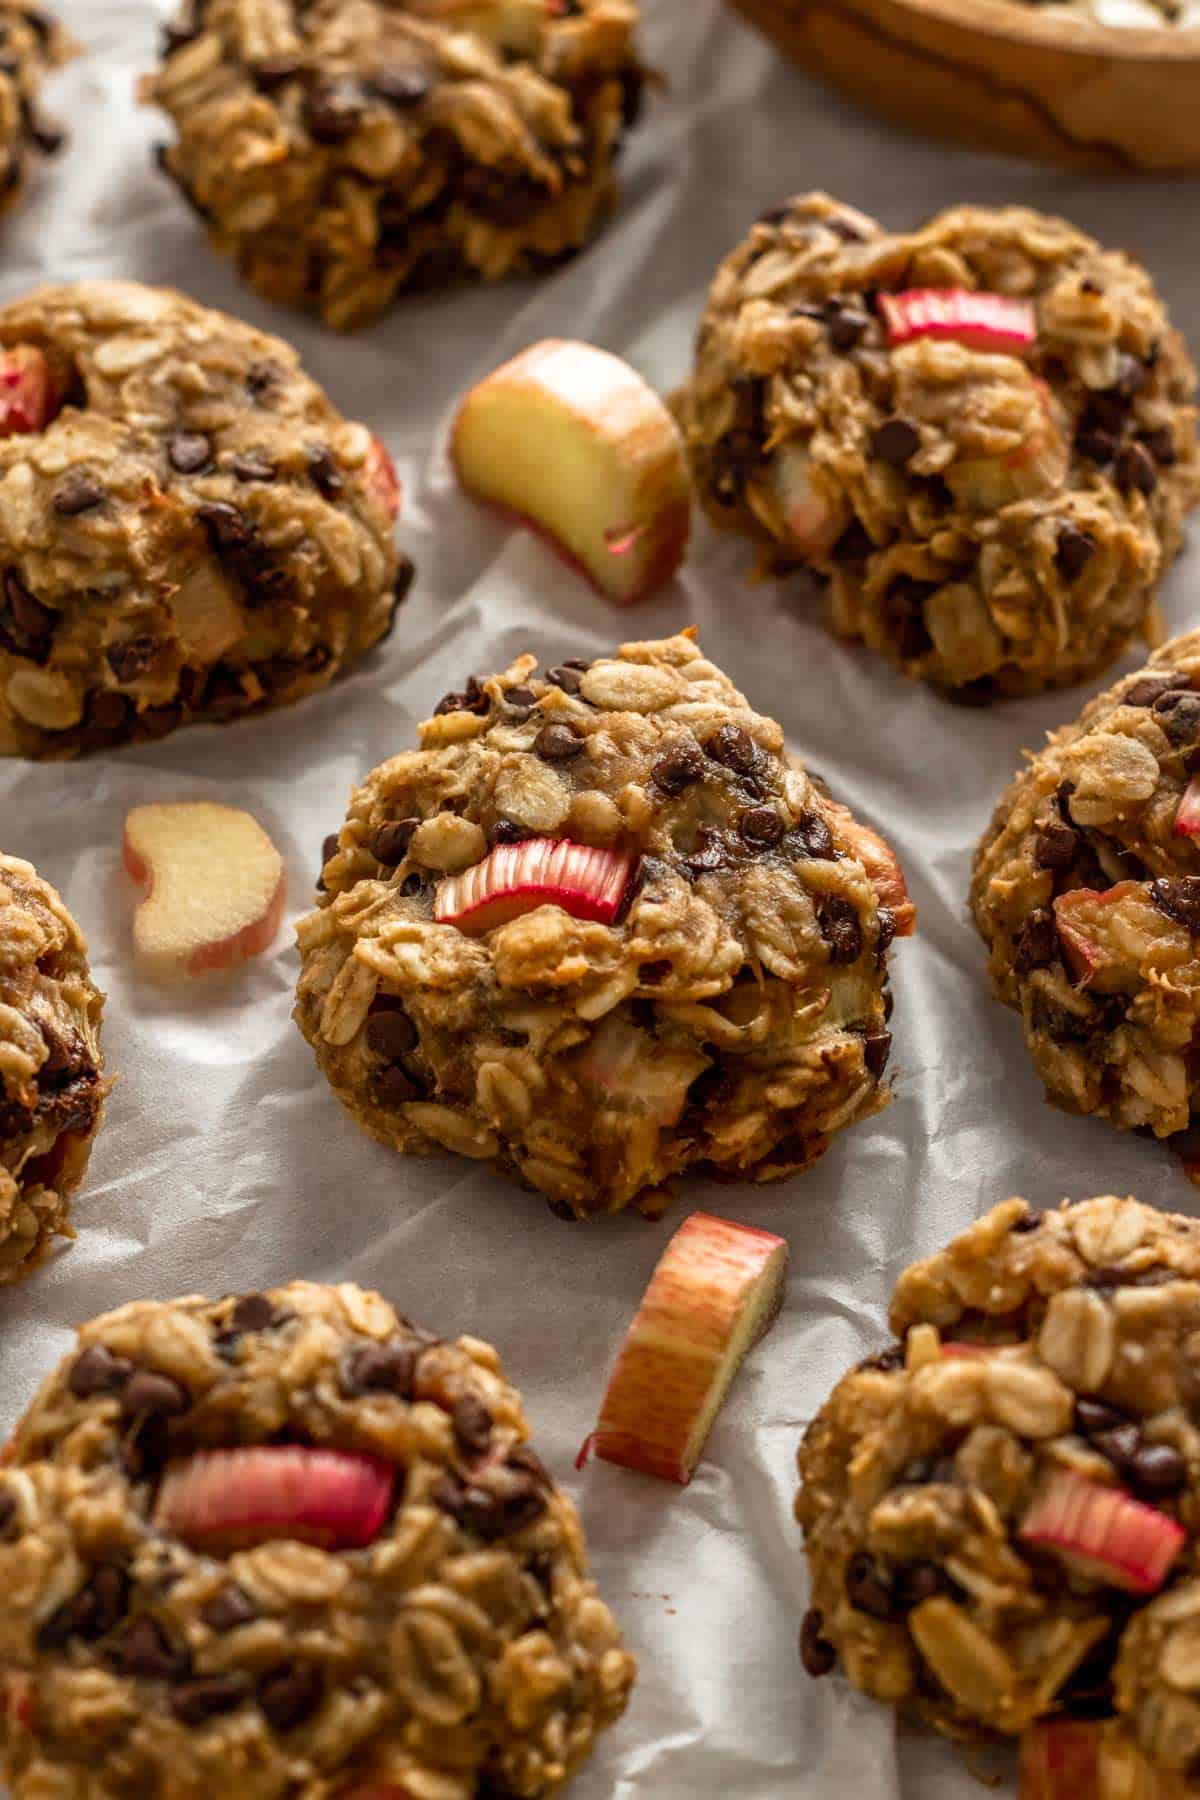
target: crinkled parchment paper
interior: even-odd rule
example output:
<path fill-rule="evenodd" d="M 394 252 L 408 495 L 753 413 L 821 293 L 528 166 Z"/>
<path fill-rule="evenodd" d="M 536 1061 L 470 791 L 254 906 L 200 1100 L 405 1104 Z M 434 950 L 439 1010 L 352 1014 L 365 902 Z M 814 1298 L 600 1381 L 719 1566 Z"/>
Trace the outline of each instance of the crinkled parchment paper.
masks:
<path fill-rule="evenodd" d="M 0 841 L 59 885 L 88 933 L 96 977 L 109 994 L 105 1050 L 119 1081 L 77 1213 L 80 1240 L 19 1290 L 0 1294 L 0 1431 L 8 1427 L 83 1317 L 139 1296 L 239 1290 L 295 1276 L 363 1281 L 448 1335 L 467 1330 L 497 1342 L 528 1401 L 541 1451 L 582 1502 L 598 1576 L 643 1664 L 632 1708 L 572 1790 L 579 1800 L 770 1800 L 845 1795 L 965 1800 L 981 1792 L 954 1748 L 914 1736 L 839 1682 L 803 1678 L 795 1646 L 807 1585 L 791 1504 L 796 1437 L 839 1371 L 880 1342 L 887 1296 L 898 1270 L 1015 1190 L 1040 1203 L 1113 1188 L 1189 1211 L 1198 1201 L 1164 1150 L 1047 1110 L 1019 1042 L 1019 1022 L 987 997 L 981 948 L 963 915 L 970 850 L 1021 750 L 1078 709 L 1083 692 L 964 712 L 825 634 L 800 583 L 745 587 L 746 548 L 702 528 L 682 581 L 625 615 L 592 593 L 529 534 L 511 533 L 455 492 L 443 446 L 456 396 L 501 359 L 548 334 L 583 336 L 626 355 L 663 388 L 682 377 L 708 277 L 757 211 L 793 191 L 821 185 L 892 224 L 910 226 L 944 203 L 1022 201 L 1058 212 L 1148 260 L 1181 327 L 1200 343 L 1200 297 L 1193 280 L 1194 185 L 1103 182 L 921 143 L 856 114 L 781 61 L 715 0 L 646 0 L 646 47 L 671 84 L 628 149 L 625 208 L 599 242 L 549 281 L 414 299 L 364 335 L 342 339 L 243 293 L 150 160 L 161 123 L 132 105 L 134 75 L 149 65 L 164 7 L 151 0 L 62 0 L 61 11 L 90 53 L 52 84 L 46 104 L 71 126 L 71 144 L 2 233 L 0 295 L 15 295 L 38 280 L 118 275 L 171 284 L 289 337 L 347 414 L 370 420 L 395 454 L 406 488 L 402 535 L 420 574 L 392 641 L 334 689 L 282 714 L 57 767 L 0 763 Z M 919 909 L 919 935 L 895 953 L 895 1104 L 842 1137 L 813 1173 L 760 1190 L 689 1181 L 668 1219 L 573 1226 L 472 1163 L 402 1160 L 360 1135 L 327 1090 L 289 1016 L 297 963 L 288 927 L 271 953 L 228 980 L 167 992 L 140 980 L 129 957 L 133 895 L 119 863 L 122 817 L 135 802 L 205 795 L 252 809 L 287 857 L 290 915 L 307 907 L 324 834 L 338 827 L 355 778 L 403 746 L 442 692 L 531 648 L 549 662 L 689 624 L 760 708 L 782 719 L 792 745 L 897 846 Z M 609 1363 L 674 1222 L 700 1206 L 786 1234 L 794 1252 L 787 1307 L 772 1335 L 748 1360 L 687 1492 L 601 1464 L 576 1477 L 571 1460 L 593 1421 Z M 1195 622 L 1196 557 L 1173 570 L 1164 599 L 1173 630 Z"/>

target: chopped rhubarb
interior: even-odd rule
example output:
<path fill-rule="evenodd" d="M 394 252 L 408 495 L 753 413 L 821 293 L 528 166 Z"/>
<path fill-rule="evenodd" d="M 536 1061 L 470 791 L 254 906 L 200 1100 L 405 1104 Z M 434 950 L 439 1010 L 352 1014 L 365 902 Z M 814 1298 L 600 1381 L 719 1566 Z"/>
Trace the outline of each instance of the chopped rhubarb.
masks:
<path fill-rule="evenodd" d="M 400 515 L 402 493 L 400 481 L 392 458 L 378 437 L 372 437 L 365 464 L 365 478 L 367 487 L 386 509 L 394 521 Z"/>
<path fill-rule="evenodd" d="M 882 836 L 856 818 L 847 807 L 838 802 L 827 799 L 825 805 L 834 815 L 841 834 L 849 840 L 852 852 L 862 864 L 881 907 L 886 907 L 893 915 L 896 936 L 909 936 L 916 930 L 916 908 L 909 899 L 904 875 L 894 851 Z"/>
<path fill-rule="evenodd" d="M 1041 419 L 1023 443 L 1004 456 L 959 460 L 948 466 L 944 477 L 958 503 L 975 511 L 986 513 L 1061 487 L 1069 468 L 1069 449 L 1057 422 L 1049 391 L 1043 382 L 1035 380 Z"/>
<path fill-rule="evenodd" d="M 584 1086 L 592 1091 L 602 1106 L 649 1115 L 663 1125 L 676 1125 L 683 1112 L 691 1084 L 710 1066 L 710 1060 L 696 1049 L 665 1044 L 614 1012 L 604 1018 L 572 1060 L 572 1071 Z"/>
<path fill-rule="evenodd" d="M 1087 1721 L 1062 1717 L 1037 1720 L 1021 1737 L 1019 1785 L 1019 1800 L 1183 1800 L 1197 1791 L 1190 1781 L 1151 1763 L 1138 1747 L 1124 1720 Z"/>
<path fill-rule="evenodd" d="M 1052 1473 L 1039 1490 L 1019 1529 L 1026 1542 L 1057 1552 L 1072 1569 L 1087 1578 L 1134 1593 L 1146 1594 L 1158 1591 L 1186 1541 L 1186 1533 L 1176 1521 L 1164 1513 L 1130 1497 L 1123 1490 L 1094 1482 L 1065 1471 Z"/>
<path fill-rule="evenodd" d="M 911 289 L 896 294 L 880 293 L 877 302 L 888 332 L 889 343 L 895 347 L 922 336 L 953 341 L 971 349 L 993 353 L 1020 355 L 1037 341 L 1037 325 L 1033 304 L 1027 300 L 984 291 L 961 289 Z"/>
<path fill-rule="evenodd" d="M 788 1254 L 786 1242 L 773 1234 L 696 1212 L 676 1232 L 658 1264 L 619 1353 L 590 1444 L 602 1459 L 686 1485 L 690 1480 L 724 1396 L 746 1353 L 767 1333 L 782 1304 Z"/>
<path fill-rule="evenodd" d="M 536 838 L 497 847 L 481 863 L 440 883 L 435 898 L 435 918 L 472 935 L 481 935 L 543 905 L 558 906 L 576 918 L 608 925 L 615 920 L 629 882 L 633 859 L 617 852 L 579 845 L 567 840 Z"/>
<path fill-rule="evenodd" d="M 811 457 L 798 442 L 788 442 L 774 451 L 768 464 L 771 489 L 790 544 L 805 555 L 820 555 L 830 550 L 844 531 L 848 520 L 846 503 L 823 494 L 811 479 Z"/>
<path fill-rule="evenodd" d="M 1092 977 L 1105 959 L 1104 952 L 1094 935 L 1097 926 L 1102 920 L 1104 911 L 1140 893 L 1140 884 L 1125 880 L 1106 890 L 1074 889 L 1054 901 L 1054 915 L 1059 937 L 1076 978 L 1082 983 Z"/>
<path fill-rule="evenodd" d="M 391 1504 L 395 1469 L 379 1458 L 363 1453 L 285 1445 L 202 1452 L 168 1466 L 153 1517 L 157 1528 L 201 1549 L 227 1551 L 276 1539 L 296 1539 L 331 1549 L 366 1546 L 380 1534 Z"/>
<path fill-rule="evenodd" d="M 1190 837 L 1200 836 L 1200 773 L 1193 776 L 1179 803 L 1174 822 L 1174 833 Z"/>
<path fill-rule="evenodd" d="M 56 409 L 57 398 L 48 360 L 40 349 L 26 344 L 0 350 L 0 437 L 42 431 L 50 421 Z"/>

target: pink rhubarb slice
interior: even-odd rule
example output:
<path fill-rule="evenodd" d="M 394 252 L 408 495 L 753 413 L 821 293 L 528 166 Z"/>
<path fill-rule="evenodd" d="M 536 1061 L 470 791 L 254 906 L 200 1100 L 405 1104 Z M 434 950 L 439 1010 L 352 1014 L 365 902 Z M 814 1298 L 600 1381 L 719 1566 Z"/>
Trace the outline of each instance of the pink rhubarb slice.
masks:
<path fill-rule="evenodd" d="M 56 411 L 56 396 L 49 363 L 43 352 L 34 346 L 17 345 L 0 351 L 0 437 L 42 431 Z"/>
<path fill-rule="evenodd" d="M 201 1452 L 168 1467 L 154 1512 L 155 1527 L 199 1548 L 223 1552 L 276 1539 L 296 1539 L 330 1549 L 368 1546 L 379 1535 L 389 1512 L 394 1484 L 394 1467 L 371 1454 L 288 1445 Z"/>
<path fill-rule="evenodd" d="M 600 1458 L 686 1485 L 690 1480 L 723 1399 L 745 1355 L 767 1333 L 782 1304 L 788 1257 L 787 1243 L 774 1234 L 697 1212 L 678 1229 L 659 1262 L 619 1353 L 601 1409 L 598 1426 L 588 1445 Z"/>
<path fill-rule="evenodd" d="M 1021 1737 L 1019 1772 L 1019 1800 L 1183 1800 L 1195 1788 L 1186 1780 L 1148 1762 L 1123 1720 L 1087 1721 L 1059 1716 L 1036 1721 Z"/>
<path fill-rule="evenodd" d="M 379 438 L 373 436 L 367 455 L 364 472 L 367 487 L 388 512 L 393 521 L 398 519 L 401 509 L 402 492 L 401 485 L 393 460 Z"/>
<path fill-rule="evenodd" d="M 1174 833 L 1190 837 L 1200 836 L 1200 774 L 1193 776 L 1179 803 L 1174 822 Z"/>
<path fill-rule="evenodd" d="M 1019 1529 L 1024 1541 L 1057 1552 L 1077 1574 L 1134 1593 L 1146 1594 L 1158 1591 L 1187 1539 L 1179 1523 L 1159 1510 L 1135 1500 L 1120 1489 L 1093 1482 L 1064 1470 L 1052 1474 L 1040 1488 Z"/>
<path fill-rule="evenodd" d="M 1019 355 L 1037 341 L 1036 315 L 1031 301 L 990 292 L 962 289 L 911 289 L 896 294 L 880 293 L 877 301 L 892 346 L 899 346 L 921 336 L 953 341 L 971 349 L 994 353 Z"/>
<path fill-rule="evenodd" d="M 480 864 L 440 882 L 435 898 L 435 918 L 472 935 L 481 935 L 543 905 L 556 905 L 578 919 L 611 925 L 617 915 L 633 869 L 630 856 L 550 838 L 533 838 L 514 845 L 499 845 Z"/>

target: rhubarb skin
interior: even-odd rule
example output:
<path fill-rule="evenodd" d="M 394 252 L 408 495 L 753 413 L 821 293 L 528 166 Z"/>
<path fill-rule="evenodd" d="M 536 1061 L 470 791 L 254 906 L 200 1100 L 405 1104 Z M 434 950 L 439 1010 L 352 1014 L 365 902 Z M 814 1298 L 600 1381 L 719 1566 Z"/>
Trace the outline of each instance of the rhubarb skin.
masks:
<path fill-rule="evenodd" d="M 1186 1543 L 1186 1532 L 1170 1515 L 1136 1500 L 1124 1492 L 1061 1470 L 1047 1478 L 1021 1523 L 1020 1536 L 1027 1542 L 1056 1553 L 1090 1579 L 1139 1595 L 1158 1592 Z"/>
<path fill-rule="evenodd" d="M 788 1257 L 787 1243 L 773 1234 L 696 1212 L 679 1228 L 660 1260 L 619 1353 L 602 1407 L 592 1447 L 601 1459 L 687 1486 L 691 1479 L 719 1407 L 742 1359 L 770 1328 L 782 1304 Z"/>
<path fill-rule="evenodd" d="M 1186 1800 L 1197 1791 L 1189 1782 L 1149 1763 L 1129 1734 L 1123 1720 L 1088 1721 L 1057 1717 L 1038 1721 L 1021 1736 L 1018 1800 Z"/>
<path fill-rule="evenodd" d="M 150 974 L 163 981 L 199 977 L 261 954 L 276 938 L 285 907 L 286 883 L 282 859 L 262 827 L 247 813 L 210 802 L 151 803 L 133 809 L 126 819 L 122 850 L 126 871 L 144 890 L 134 921 L 135 954 Z"/>
<path fill-rule="evenodd" d="M 1180 801 L 1174 823 L 1174 834 L 1190 837 L 1200 836 L 1200 775 L 1194 775 L 1191 780 Z"/>
<path fill-rule="evenodd" d="M 895 924 L 895 936 L 902 937 L 914 934 L 917 921 L 916 908 L 910 900 L 903 871 L 893 849 L 881 835 L 858 819 L 842 803 L 826 799 L 826 806 L 835 817 L 840 831 L 850 844 L 852 852 L 862 863 L 880 904 L 892 912 Z"/>

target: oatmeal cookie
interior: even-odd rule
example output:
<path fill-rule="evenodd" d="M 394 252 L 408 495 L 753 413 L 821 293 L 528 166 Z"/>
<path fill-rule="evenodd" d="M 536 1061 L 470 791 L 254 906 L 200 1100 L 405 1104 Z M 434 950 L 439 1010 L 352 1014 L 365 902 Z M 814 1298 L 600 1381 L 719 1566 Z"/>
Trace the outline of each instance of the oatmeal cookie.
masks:
<path fill-rule="evenodd" d="M 168 36 L 162 70 L 144 84 L 143 96 L 168 111 L 178 130 L 177 142 L 162 152 L 163 165 L 208 226 L 218 248 L 234 255 L 244 279 L 270 299 L 313 308 L 334 328 L 354 328 L 383 311 L 398 290 L 472 273 L 490 279 L 545 267 L 582 246 L 613 203 L 615 154 L 639 107 L 644 75 L 632 42 L 638 7 L 628 0 L 338 0 L 192 0 Z"/>
<path fill-rule="evenodd" d="M 175 293 L 119 281 L 44 288 L 0 310 L 0 359 L 12 382 L 0 393 L 5 429 L 0 435 L 0 753 L 53 758 L 165 733 L 188 721 L 226 718 L 295 700 L 321 687 L 385 635 L 412 568 L 398 559 L 392 536 L 400 492 L 388 454 L 364 426 L 343 420 L 285 343 Z"/>
<path fill-rule="evenodd" d="M 44 7 L 21 0 L 0 0 L 0 212 L 8 209 L 21 195 L 32 154 L 53 154 L 63 146 L 64 134 L 39 115 L 39 94 L 45 76 L 75 53 L 70 39 Z"/>
<path fill-rule="evenodd" d="M 469 1800 L 485 1794 L 523 1800 L 556 1794 L 625 1706 L 636 1668 L 588 1574 L 578 1513 L 530 1448 L 523 1408 L 492 1347 L 469 1336 L 448 1342 L 400 1317 L 382 1297 L 354 1286 L 295 1282 L 263 1294 L 133 1303 L 82 1326 L 77 1348 L 48 1379 L 17 1428 L 0 1474 L 0 1654 L 8 1705 L 0 1714 L 0 1764 L 17 1800 L 198 1800 L 221 1791 L 243 1800 Z"/>
<path fill-rule="evenodd" d="M 58 894 L 26 861 L 0 853 L 0 1285 L 19 1279 L 45 1254 L 55 1235 L 70 1236 L 69 1203 L 85 1174 L 108 1088 L 99 1041 L 103 1000 L 90 975 L 83 935 Z"/>
<path fill-rule="evenodd" d="M 1047 1716 L 1119 1721 L 1156 1765 L 1200 1774 L 1200 1666 L 1194 1649 L 1200 1604 L 1194 1572 L 1200 1504 L 1200 1223 L 1108 1195 L 1040 1214 L 1018 1198 L 999 1205 L 946 1249 L 902 1275 L 890 1309 L 895 1345 L 843 1377 L 805 1437 L 799 1456 L 802 1485 L 797 1504 L 812 1575 L 812 1605 L 801 1636 L 805 1668 L 816 1676 L 840 1664 L 854 1685 L 962 1740 L 1023 1733 Z"/>
<path fill-rule="evenodd" d="M 755 1181 L 796 1173 L 816 1160 L 836 1130 L 881 1108 L 890 1045 L 887 958 L 892 938 L 914 924 L 901 873 L 889 848 L 786 757 L 781 727 L 758 714 L 687 634 L 659 642 L 626 644 L 614 657 L 571 661 L 538 676 L 534 656 L 444 699 L 421 729 L 421 749 L 396 755 L 366 777 L 339 835 L 327 841 L 319 906 L 297 925 L 303 963 L 295 1016 L 338 1096 L 370 1134 L 406 1152 L 443 1148 L 493 1163 L 544 1193 L 565 1217 L 615 1212 L 696 1162 Z"/>
<path fill-rule="evenodd" d="M 1200 1108 L 1200 1071 L 1192 1048 L 1200 1012 L 1200 879 L 1194 842 L 1200 831 L 1200 781 L 1190 773 L 1200 762 L 1200 643 L 1200 630 L 1167 643 L 1145 666 L 1087 704 L 1077 722 L 1054 733 L 1002 796 L 976 854 L 971 899 L 975 922 L 990 950 L 990 971 L 996 996 L 1022 1013 L 1027 1045 L 1051 1100 L 1075 1113 L 1097 1113 L 1118 1126 L 1172 1139 L 1186 1159 L 1199 1155 L 1189 1121 Z"/>
<path fill-rule="evenodd" d="M 718 272 L 698 338 L 694 373 L 677 403 L 701 497 L 715 523 L 753 537 L 767 569 L 809 568 L 825 580 L 833 628 L 882 652 L 903 670 L 977 701 L 1071 682 L 1111 661 L 1134 635 L 1156 629 L 1153 601 L 1161 575 L 1180 547 L 1183 516 L 1200 494 L 1192 364 L 1146 273 L 1124 253 L 1107 251 L 1062 221 L 1019 208 L 955 207 L 912 234 L 886 234 L 874 221 L 821 195 L 809 195 L 765 214 Z"/>

